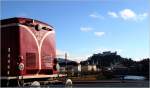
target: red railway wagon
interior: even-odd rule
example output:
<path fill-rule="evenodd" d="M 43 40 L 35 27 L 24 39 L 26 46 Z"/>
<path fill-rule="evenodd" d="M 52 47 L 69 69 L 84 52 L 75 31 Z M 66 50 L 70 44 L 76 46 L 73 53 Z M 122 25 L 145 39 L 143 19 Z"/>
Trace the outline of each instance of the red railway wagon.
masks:
<path fill-rule="evenodd" d="M 32 80 L 32 81 L 36 79 L 40 80 L 41 77 L 41 79 L 53 77 L 57 74 L 56 63 L 57 65 L 57 60 L 55 59 L 56 55 L 55 42 L 55 32 L 53 27 L 52 26 L 40 21 L 32 19 L 26 18 L 14 17 L 16 18 L 13 18 L 1 20 L 1 79 L 2 85 L 5 84 L 5 86 L 10 86 L 11 84 L 15 84 L 15 83 L 11 83 L 16 81 L 16 85 L 17 84 L 20 83 L 26 83 L 24 82 L 28 79 L 27 83 L 30 80 Z"/>

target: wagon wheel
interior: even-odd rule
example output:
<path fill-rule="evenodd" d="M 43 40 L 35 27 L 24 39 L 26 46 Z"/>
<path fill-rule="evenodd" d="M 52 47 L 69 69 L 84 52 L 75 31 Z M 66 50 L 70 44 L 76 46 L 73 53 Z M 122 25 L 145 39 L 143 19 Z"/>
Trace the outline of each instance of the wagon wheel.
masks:
<path fill-rule="evenodd" d="M 17 80 L 19 88 L 20 87 L 22 86 L 23 88 L 24 84 L 24 80 L 22 78 L 21 80 Z"/>
<path fill-rule="evenodd" d="M 8 79 L 7 82 L 6 86 L 8 87 L 10 83 Z"/>
<path fill-rule="evenodd" d="M 65 85 L 65 87 L 70 88 L 72 88 L 72 83 L 71 79 L 67 79 Z"/>
<path fill-rule="evenodd" d="M 39 87 L 40 86 L 40 82 L 36 81 L 33 81 L 31 84 L 31 86 L 35 87 Z"/>

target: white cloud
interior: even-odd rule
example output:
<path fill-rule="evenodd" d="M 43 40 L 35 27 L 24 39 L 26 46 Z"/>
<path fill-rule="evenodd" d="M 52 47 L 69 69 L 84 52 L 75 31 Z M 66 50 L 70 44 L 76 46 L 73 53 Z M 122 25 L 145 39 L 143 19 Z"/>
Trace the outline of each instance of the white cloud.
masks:
<path fill-rule="evenodd" d="M 94 29 L 90 27 L 81 27 L 80 30 L 84 32 L 88 32 Z"/>
<path fill-rule="evenodd" d="M 122 55 L 121 54 L 123 50 L 122 49 L 112 48 L 105 48 L 103 47 L 101 48 L 89 50 L 91 51 L 85 54 L 83 54 L 79 56 L 75 56 L 71 55 L 73 57 L 70 57 L 72 61 L 73 60 L 78 62 L 83 61 L 88 59 L 88 57 L 92 56 L 94 54 L 101 53 L 106 51 L 117 52 L 118 55 Z"/>
<path fill-rule="evenodd" d="M 99 37 L 103 36 L 104 34 L 105 36 L 105 32 L 94 32 L 95 35 Z"/>
<path fill-rule="evenodd" d="M 87 58 L 91 56 L 92 54 L 91 55 L 89 54 L 87 55 L 75 56 L 72 55 L 68 58 L 71 60 L 78 62 L 78 63 L 82 61 L 87 60 Z"/>
<path fill-rule="evenodd" d="M 113 12 L 108 12 L 108 16 L 109 15 L 114 18 L 118 18 L 118 17 L 117 13 Z"/>
<path fill-rule="evenodd" d="M 81 27 L 80 30 L 84 32 L 88 32 L 93 30 L 93 28 L 89 27 Z M 105 32 L 101 32 L 98 31 L 94 32 L 93 32 L 95 36 L 101 37 L 101 36 L 105 35 Z"/>
<path fill-rule="evenodd" d="M 143 17 L 147 17 L 148 15 L 148 13 L 144 13 L 140 15 Z"/>
<path fill-rule="evenodd" d="M 115 51 L 119 54 L 117 55 L 121 55 L 122 51 L 122 49 L 112 48 L 106 48 L 103 47 L 99 48 L 90 50 L 90 52 L 86 52 L 85 54 L 85 52 L 81 54 L 78 54 L 78 55 L 68 52 L 67 53 L 67 59 L 72 60 L 78 62 L 83 61 L 88 59 L 88 57 L 92 56 L 94 54 L 101 53 L 107 51 L 115 52 Z M 61 58 L 65 58 L 65 51 L 59 50 L 57 48 L 56 53 L 57 51 L 57 58 L 60 57 Z"/>
<path fill-rule="evenodd" d="M 64 57 L 65 55 L 65 51 L 60 50 L 56 49 L 56 57 Z"/>
<path fill-rule="evenodd" d="M 91 18 L 100 19 L 104 19 L 104 17 L 98 13 L 96 12 L 93 13 L 89 15 Z"/>
<path fill-rule="evenodd" d="M 58 49 L 56 49 L 56 57 L 59 58 L 65 58 L 65 52 L 67 55 L 67 59 L 74 61 L 79 62 L 83 59 L 85 60 L 85 57 L 81 56 L 76 56 L 72 54 L 70 54 L 70 52 L 63 51 Z"/>
<path fill-rule="evenodd" d="M 136 20 L 137 18 L 137 14 L 133 11 L 130 9 L 125 9 L 119 12 L 121 18 L 123 18 L 125 20 L 131 20 L 129 19 L 133 20 Z"/>
<path fill-rule="evenodd" d="M 140 21 L 141 20 L 142 20 L 146 18 L 147 16 L 148 18 L 148 13 L 142 13 L 144 14 L 139 14 L 138 16 Z"/>
<path fill-rule="evenodd" d="M 114 18 L 120 18 L 126 21 L 129 20 L 135 21 L 139 21 L 144 20 L 147 16 L 148 18 L 148 13 L 144 12 L 146 13 L 141 13 L 139 14 L 130 9 L 124 9 L 120 11 L 116 13 L 117 12 L 110 11 L 107 13 L 108 15 Z"/>
<path fill-rule="evenodd" d="M 141 14 L 135 13 L 133 10 L 129 9 L 125 9 L 119 12 L 121 18 L 125 20 L 132 20 L 136 21 L 143 20 L 147 17 L 148 17 L 148 13 L 139 13 Z"/>

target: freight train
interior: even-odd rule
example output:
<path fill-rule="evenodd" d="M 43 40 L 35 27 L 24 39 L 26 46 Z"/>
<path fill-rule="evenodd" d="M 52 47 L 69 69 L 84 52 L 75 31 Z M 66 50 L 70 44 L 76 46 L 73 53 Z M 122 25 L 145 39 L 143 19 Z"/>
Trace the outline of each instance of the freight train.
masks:
<path fill-rule="evenodd" d="M 55 32 L 54 27 L 43 22 L 36 20 L 28 18 L 15 17 L 13 18 L 5 19 L 1 20 L 1 86 L 18 86 L 31 85 L 38 81 L 39 84 L 44 83 L 46 83 L 54 80 L 54 78 L 58 76 L 57 65 L 56 55 L 55 38 Z"/>

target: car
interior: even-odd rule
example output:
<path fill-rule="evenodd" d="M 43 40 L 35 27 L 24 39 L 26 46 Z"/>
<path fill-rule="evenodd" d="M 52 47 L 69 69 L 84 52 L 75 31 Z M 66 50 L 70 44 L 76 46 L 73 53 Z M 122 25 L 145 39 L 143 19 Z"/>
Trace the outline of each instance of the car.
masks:
<path fill-rule="evenodd" d="M 141 76 L 128 75 L 126 76 L 124 76 L 124 80 L 145 80 L 145 77 Z"/>

